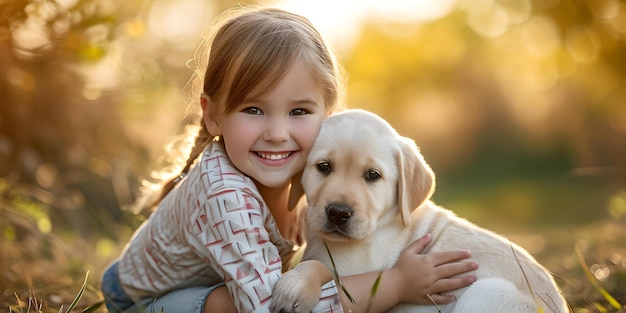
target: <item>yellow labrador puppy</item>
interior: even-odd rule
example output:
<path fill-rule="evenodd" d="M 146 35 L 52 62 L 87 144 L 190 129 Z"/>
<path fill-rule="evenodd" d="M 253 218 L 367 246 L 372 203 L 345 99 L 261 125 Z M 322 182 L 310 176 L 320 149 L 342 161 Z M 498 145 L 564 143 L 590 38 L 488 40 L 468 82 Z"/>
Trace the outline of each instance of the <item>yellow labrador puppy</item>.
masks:
<path fill-rule="evenodd" d="M 377 115 L 361 110 L 348 110 L 329 117 L 324 123 L 307 161 L 301 182 L 309 204 L 303 213 L 307 245 L 302 260 L 318 260 L 304 262 L 281 277 L 273 293 L 273 306 L 284 312 L 310 312 L 319 297 L 319 287 L 331 279 L 332 264 L 323 242 L 328 246 L 339 275 L 343 276 L 391 268 L 396 262 L 401 251 L 415 240 L 427 233 L 432 234 L 432 241 L 428 247 L 429 251 L 456 250 L 470 250 L 479 267 L 475 274 L 478 279 L 472 286 L 453 292 L 458 301 L 440 308 L 445 312 L 467 312 L 476 313 L 497 312 L 518 313 L 555 312 L 560 313 L 569 312 L 566 302 L 550 274 L 526 251 L 503 237 L 475 225 L 438 206 L 429 200 L 434 190 L 434 175 L 412 140 L 401 136 L 385 121 Z M 393 307 L 392 312 L 437 312 L 436 306 L 404 305 Z"/>

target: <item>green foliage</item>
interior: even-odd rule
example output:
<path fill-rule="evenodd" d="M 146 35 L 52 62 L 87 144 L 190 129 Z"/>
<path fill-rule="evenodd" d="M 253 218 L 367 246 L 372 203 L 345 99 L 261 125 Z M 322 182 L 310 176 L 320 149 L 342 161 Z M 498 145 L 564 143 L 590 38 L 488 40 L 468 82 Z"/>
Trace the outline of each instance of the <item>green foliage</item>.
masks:
<path fill-rule="evenodd" d="M 622 305 L 603 288 L 602 288 L 598 282 L 595 278 L 580 252 L 576 251 L 580 262 L 587 278 L 592 285 L 600 294 L 614 309 L 619 310 L 622 308 Z"/>
<path fill-rule="evenodd" d="M 84 70 L 100 62 L 110 53 L 109 49 L 113 43 L 116 25 L 122 22 L 124 15 L 110 10 L 110 1 L 77 1 L 70 5 L 46 0 L 42 1 L 4 1 L 1 7 L 3 18 L 0 27 L 0 60 L 5 73 L 0 80 L 0 177 L 11 191 L 3 193 L 16 209 L 37 215 L 39 226 L 50 230 L 53 226 L 68 227 L 88 237 L 94 228 L 107 233 L 106 224 L 121 222 L 123 214 L 118 201 L 133 202 L 136 177 L 142 169 L 139 165 L 145 164 L 142 148 L 130 139 L 119 115 L 120 102 L 116 94 L 106 94 L 91 78 L 84 75 Z"/>

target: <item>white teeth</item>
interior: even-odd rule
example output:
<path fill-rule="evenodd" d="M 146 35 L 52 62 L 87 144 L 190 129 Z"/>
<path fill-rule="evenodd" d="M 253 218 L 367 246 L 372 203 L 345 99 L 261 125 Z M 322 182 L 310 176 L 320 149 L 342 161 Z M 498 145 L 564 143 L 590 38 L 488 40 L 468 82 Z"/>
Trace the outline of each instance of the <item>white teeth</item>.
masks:
<path fill-rule="evenodd" d="M 272 160 L 278 160 L 287 158 L 291 153 L 273 154 L 267 154 L 259 152 L 257 154 L 261 157 L 265 159 Z"/>

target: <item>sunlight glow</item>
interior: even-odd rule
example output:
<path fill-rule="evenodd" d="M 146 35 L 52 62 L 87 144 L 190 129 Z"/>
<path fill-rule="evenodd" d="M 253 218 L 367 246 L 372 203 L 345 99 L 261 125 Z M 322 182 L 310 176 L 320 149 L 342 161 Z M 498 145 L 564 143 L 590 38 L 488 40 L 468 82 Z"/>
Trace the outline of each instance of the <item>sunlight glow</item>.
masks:
<path fill-rule="evenodd" d="M 559 29 L 555 22 L 545 17 L 534 17 L 522 26 L 522 41 L 523 45 L 528 52 L 535 57 L 540 58 L 544 58 L 552 55 L 559 47 L 561 34 L 559 33 Z"/>
<path fill-rule="evenodd" d="M 198 0 L 180 0 L 178 1 L 155 1 L 150 8 L 148 23 L 148 28 L 155 36 L 160 37 L 168 41 L 181 41 L 196 40 L 207 25 L 210 20 L 208 17 L 215 14 L 209 14 L 214 10 L 214 6 L 210 1 Z"/>
<path fill-rule="evenodd" d="M 449 13 L 456 4 L 456 0 L 393 0 L 389 1 L 371 0 L 360 2 L 367 7 L 367 13 L 371 18 L 403 23 L 424 22 L 431 21 L 442 17 Z"/>
<path fill-rule="evenodd" d="M 530 18 L 532 10 L 532 5 L 530 0 L 502 0 L 498 1 L 492 0 L 459 0 L 459 6 L 468 16 L 468 25 L 477 33 L 486 38 L 495 38 L 504 34 L 514 25 L 521 24 L 525 22 Z"/>
<path fill-rule="evenodd" d="M 573 27 L 566 36 L 565 45 L 568 52 L 575 61 L 579 63 L 590 63 L 596 60 L 599 54 L 601 48 L 600 43 L 594 32 L 587 27 L 580 26 L 578 27 Z"/>
<path fill-rule="evenodd" d="M 590 271 L 594 274 L 595 278 L 601 281 L 605 280 L 610 274 L 611 272 L 610 268 L 609 268 L 605 265 L 598 264 L 594 264 L 590 267 Z"/>
<path fill-rule="evenodd" d="M 43 30 L 45 22 L 41 20 L 29 19 L 13 31 L 13 36 L 14 44 L 18 47 L 20 52 L 25 53 L 25 51 L 30 51 L 43 48 L 45 46 L 50 44 L 50 40 L 47 35 Z"/>
<path fill-rule="evenodd" d="M 291 0 L 278 0 L 272 5 L 306 16 L 332 44 L 336 49 L 341 50 L 349 49 L 357 39 L 361 28 L 368 19 L 375 22 L 412 23 L 428 22 L 444 16 L 452 11 L 456 4 L 456 0 L 388 0 L 384 1 L 376 0 L 321 0 L 313 1 Z"/>

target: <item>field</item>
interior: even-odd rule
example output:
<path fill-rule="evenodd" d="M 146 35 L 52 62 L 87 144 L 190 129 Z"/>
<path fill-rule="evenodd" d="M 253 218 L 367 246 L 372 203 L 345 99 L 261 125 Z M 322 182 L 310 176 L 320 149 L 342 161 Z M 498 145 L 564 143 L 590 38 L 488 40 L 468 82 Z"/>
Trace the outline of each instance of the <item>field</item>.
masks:
<path fill-rule="evenodd" d="M 319 24 L 324 35 L 341 35 L 355 25 L 354 33 L 331 39 L 347 75 L 345 105 L 372 111 L 384 117 L 402 134 L 415 140 L 437 176 L 436 202 L 479 225 L 501 233 L 528 250 L 554 274 L 574 312 L 625 312 L 626 294 L 626 95 L 623 91 L 626 68 L 626 1 L 600 1 L 464 0 L 442 1 L 404 1 L 422 5 L 419 10 L 394 11 L 396 1 L 346 1 L 355 5 L 334 5 L 332 15 L 323 1 L 279 1 L 305 5 L 300 13 Z M 133 215 L 127 207 L 139 196 L 139 180 L 161 166 L 163 148 L 178 134 L 198 117 L 183 109 L 188 102 L 198 109 L 192 77 L 202 72 L 198 41 L 202 30 L 220 11 L 240 5 L 274 1 L 5 0 L 0 5 L 0 157 L 0 312 L 104 312 L 98 285 L 104 267 L 119 255 L 127 240 L 146 215 Z M 396 23 L 400 14 L 434 9 L 442 15 Z M 371 4 L 376 4 L 375 13 L 357 23 L 355 11 Z"/>
<path fill-rule="evenodd" d="M 1 224 L 3 231 L 0 244 L 2 271 L 0 278 L 0 311 L 19 312 L 106 312 L 100 304 L 102 298 L 98 286 L 103 269 L 122 249 L 125 240 L 113 240 L 101 234 L 92 234 L 86 237 L 80 236 L 70 230 L 57 230 L 52 227 L 41 211 L 41 204 L 21 198 L 9 197 L 5 194 L 0 207 Z M 574 312 L 623 312 L 626 298 L 626 237 L 624 215 L 619 218 L 606 218 L 583 226 L 544 227 L 528 233 L 518 232 L 510 238 L 532 252 L 555 276 Z M 130 226 L 112 225 L 108 232 L 118 233 L 120 238 L 128 238 L 133 230 Z M 129 213 L 126 218 L 136 220 L 136 225 L 142 219 Z M 73 307 L 72 300 L 79 298 L 77 304 Z"/>

